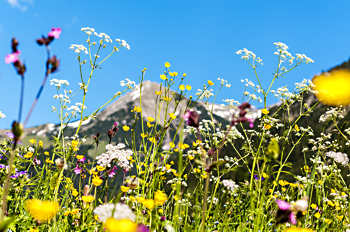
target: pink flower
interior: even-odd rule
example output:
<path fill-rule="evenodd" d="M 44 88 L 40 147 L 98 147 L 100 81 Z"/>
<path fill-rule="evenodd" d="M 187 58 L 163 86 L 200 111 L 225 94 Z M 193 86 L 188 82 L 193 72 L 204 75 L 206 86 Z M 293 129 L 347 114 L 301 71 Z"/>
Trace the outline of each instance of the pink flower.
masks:
<path fill-rule="evenodd" d="M 5 58 L 5 63 L 8 64 L 17 62 L 19 59 L 20 51 L 18 51 L 11 54 L 8 54 Z"/>
<path fill-rule="evenodd" d="M 48 34 L 49 37 L 55 37 L 53 38 L 58 39 L 60 36 L 62 30 L 60 29 L 62 28 L 52 28 L 50 32 Z"/>
<path fill-rule="evenodd" d="M 279 209 L 284 210 L 288 210 L 292 207 L 291 206 L 288 202 L 281 200 L 276 200 L 277 206 L 278 204 Z"/>

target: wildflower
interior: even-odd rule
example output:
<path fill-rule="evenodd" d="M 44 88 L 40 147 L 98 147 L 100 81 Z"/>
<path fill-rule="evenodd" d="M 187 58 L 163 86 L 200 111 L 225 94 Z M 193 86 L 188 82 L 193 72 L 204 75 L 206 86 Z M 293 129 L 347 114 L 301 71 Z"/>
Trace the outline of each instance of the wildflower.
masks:
<path fill-rule="evenodd" d="M 143 201 L 142 204 L 147 208 L 150 210 L 152 210 L 155 206 L 155 201 L 152 199 L 147 199 Z"/>
<path fill-rule="evenodd" d="M 166 80 L 167 79 L 166 75 L 162 74 L 161 73 L 160 77 L 162 80 Z"/>
<path fill-rule="evenodd" d="M 186 85 L 186 90 L 190 91 L 192 88 L 192 86 L 188 85 Z"/>
<path fill-rule="evenodd" d="M 313 230 L 308 228 L 292 227 L 290 228 L 288 228 L 282 232 L 313 232 Z"/>
<path fill-rule="evenodd" d="M 76 197 L 79 193 L 78 192 L 75 188 L 72 190 L 72 196 Z"/>
<path fill-rule="evenodd" d="M 52 28 L 50 32 L 48 33 L 48 37 L 52 37 L 56 39 L 57 39 L 59 38 L 62 31 L 61 28 Z"/>
<path fill-rule="evenodd" d="M 338 152 L 331 151 L 326 153 L 326 156 L 332 158 L 338 163 L 344 165 L 342 166 L 346 166 L 349 163 L 349 159 L 347 155 L 347 154 L 339 152 Z"/>
<path fill-rule="evenodd" d="M 162 191 L 159 190 L 155 193 L 154 198 L 155 205 L 160 206 L 164 204 L 167 200 L 168 199 L 166 194 Z"/>
<path fill-rule="evenodd" d="M 100 186 L 103 182 L 103 181 L 99 176 L 95 176 L 92 178 L 92 182 L 96 187 Z"/>
<path fill-rule="evenodd" d="M 18 51 L 11 54 L 8 54 L 5 58 L 5 63 L 8 64 L 18 62 L 19 60 L 20 51 Z"/>
<path fill-rule="evenodd" d="M 222 180 L 222 184 L 229 190 L 232 192 L 234 192 L 239 186 L 232 180 L 224 179 L 226 180 Z"/>
<path fill-rule="evenodd" d="M 125 132 L 129 131 L 130 129 L 130 127 L 126 125 L 125 125 L 122 127 Z"/>
<path fill-rule="evenodd" d="M 55 161 L 56 166 L 60 169 L 61 169 L 64 167 L 64 163 L 65 164 L 63 159 L 59 158 L 58 157 Z"/>
<path fill-rule="evenodd" d="M 22 157 L 26 158 L 30 158 L 34 155 L 33 154 L 32 152 L 28 152 Z"/>
<path fill-rule="evenodd" d="M 169 67 L 171 66 L 169 62 L 165 62 L 164 66 L 167 68 L 171 68 Z"/>
<path fill-rule="evenodd" d="M 265 108 L 260 111 L 265 115 L 269 114 L 269 111 Z"/>
<path fill-rule="evenodd" d="M 30 138 L 29 143 L 34 144 L 35 144 L 37 143 L 36 139 L 31 139 Z"/>
<path fill-rule="evenodd" d="M 100 172 L 105 170 L 105 167 L 104 167 L 97 165 L 96 168 L 99 172 L 100 170 Z"/>
<path fill-rule="evenodd" d="M 264 124 L 264 129 L 268 130 L 271 129 L 272 126 L 269 124 Z"/>
<path fill-rule="evenodd" d="M 57 213 L 59 209 L 59 205 L 58 202 L 52 201 L 42 201 L 38 199 L 30 199 L 25 202 L 25 206 L 27 211 L 31 214 L 32 217 L 40 222 L 45 222 L 53 218 Z"/>
<path fill-rule="evenodd" d="M 319 219 L 321 215 L 319 212 L 316 212 L 314 215 L 315 217 Z"/>
<path fill-rule="evenodd" d="M 125 150 L 125 145 L 121 143 L 116 146 L 109 144 L 106 145 L 106 152 L 96 157 L 97 163 L 99 165 L 103 167 L 110 167 L 113 160 L 117 161 L 118 166 L 124 169 L 125 170 L 129 170 L 131 167 L 131 165 L 128 158 L 133 154 L 131 150 Z"/>
<path fill-rule="evenodd" d="M 199 119 L 200 115 L 195 111 L 187 110 L 183 117 L 184 117 L 185 121 L 188 126 L 191 126 L 197 128 L 199 127 Z"/>
<path fill-rule="evenodd" d="M 82 173 L 82 169 L 79 165 L 76 165 L 75 169 L 74 167 L 74 173 L 77 174 L 81 174 Z"/>
<path fill-rule="evenodd" d="M 173 120 L 177 119 L 176 118 L 176 115 L 173 113 L 169 113 L 169 117 Z"/>
<path fill-rule="evenodd" d="M 120 188 L 122 192 L 127 193 L 129 191 L 130 187 L 126 186 L 121 186 Z"/>
<path fill-rule="evenodd" d="M 207 81 L 208 85 L 213 86 L 215 84 L 210 80 Z"/>
<path fill-rule="evenodd" d="M 281 200 L 276 200 L 276 202 L 279 208 L 277 212 L 277 222 L 282 223 L 289 221 L 293 224 L 296 224 L 296 217 L 294 213 L 294 212 L 291 211 L 291 206 L 288 202 Z"/>
<path fill-rule="evenodd" d="M 138 224 L 137 231 L 138 232 L 149 232 L 150 231 L 149 227 L 143 224 Z"/>
<path fill-rule="evenodd" d="M 343 105 L 350 105 L 350 71 L 343 69 L 341 70 L 337 70 L 322 74 L 314 77 L 312 81 L 314 86 L 313 87 L 316 92 L 316 96 L 321 103 L 328 105 L 336 106 Z"/>
<path fill-rule="evenodd" d="M 86 195 L 82 196 L 82 201 L 86 203 L 90 203 L 94 201 L 94 196 L 90 195 Z"/>
<path fill-rule="evenodd" d="M 110 218 L 108 219 L 107 219 L 104 225 L 105 229 L 109 232 L 136 232 L 137 230 L 137 224 L 132 221 L 129 219 L 118 219 Z"/>
<path fill-rule="evenodd" d="M 157 95 L 161 95 L 162 92 L 160 91 L 155 91 L 156 96 Z"/>
<path fill-rule="evenodd" d="M 185 90 L 185 85 L 181 84 L 179 87 L 180 90 L 183 91 Z"/>
<path fill-rule="evenodd" d="M 120 203 L 115 204 L 109 203 L 101 205 L 100 205 L 94 209 L 94 212 L 98 217 L 101 222 L 106 222 L 108 218 L 121 219 L 128 219 L 132 221 L 135 221 L 136 217 L 128 205 Z"/>

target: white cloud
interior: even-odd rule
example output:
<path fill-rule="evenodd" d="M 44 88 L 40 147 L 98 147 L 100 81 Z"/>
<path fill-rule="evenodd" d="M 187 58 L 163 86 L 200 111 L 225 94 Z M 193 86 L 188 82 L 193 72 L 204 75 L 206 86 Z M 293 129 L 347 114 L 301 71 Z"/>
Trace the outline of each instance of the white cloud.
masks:
<path fill-rule="evenodd" d="M 32 0 L 7 0 L 8 4 L 10 4 L 12 7 L 20 9 L 22 11 L 26 11 L 28 7 L 26 4 L 31 4 L 33 3 Z"/>

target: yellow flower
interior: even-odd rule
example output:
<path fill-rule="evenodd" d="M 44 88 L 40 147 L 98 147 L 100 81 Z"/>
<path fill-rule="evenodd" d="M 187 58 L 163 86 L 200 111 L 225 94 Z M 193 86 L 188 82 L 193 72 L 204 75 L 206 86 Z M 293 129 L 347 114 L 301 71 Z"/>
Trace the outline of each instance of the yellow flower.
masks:
<path fill-rule="evenodd" d="M 178 74 L 178 72 L 169 72 L 169 75 L 172 77 L 176 77 Z"/>
<path fill-rule="evenodd" d="M 156 96 L 157 95 L 161 95 L 162 92 L 160 91 L 155 91 Z"/>
<path fill-rule="evenodd" d="M 78 191 L 74 188 L 73 190 L 72 188 L 72 194 L 75 198 L 78 194 Z"/>
<path fill-rule="evenodd" d="M 342 69 L 343 70 L 338 70 L 332 71 L 328 73 L 324 73 L 318 76 L 315 76 L 312 81 L 314 86 L 313 87 L 316 92 L 316 96 L 321 103 L 328 105 L 336 106 L 343 105 L 350 105 L 350 71 Z"/>
<path fill-rule="evenodd" d="M 31 232 L 39 232 L 39 229 L 35 228 L 32 228 L 28 231 Z"/>
<path fill-rule="evenodd" d="M 100 172 L 105 170 L 105 167 L 98 165 L 97 164 L 96 168 L 99 172 L 100 170 Z"/>
<path fill-rule="evenodd" d="M 147 208 L 150 210 L 152 210 L 155 206 L 155 201 L 152 199 L 147 199 L 143 201 L 142 204 Z"/>
<path fill-rule="evenodd" d="M 166 75 L 162 74 L 160 75 L 160 79 L 165 80 L 167 79 Z"/>
<path fill-rule="evenodd" d="M 185 90 L 185 85 L 181 84 L 179 87 L 180 90 L 183 91 Z"/>
<path fill-rule="evenodd" d="M 70 214 L 70 210 L 68 210 L 64 212 L 64 216 L 68 216 Z"/>
<path fill-rule="evenodd" d="M 49 156 L 49 152 L 45 151 L 44 154 L 44 155 Z"/>
<path fill-rule="evenodd" d="M 265 108 L 260 111 L 265 115 L 269 114 L 269 111 Z"/>
<path fill-rule="evenodd" d="M 142 108 L 138 106 L 135 106 L 133 110 L 138 113 L 142 112 Z"/>
<path fill-rule="evenodd" d="M 176 115 L 173 113 L 169 113 L 169 117 L 173 120 L 177 119 L 176 118 Z"/>
<path fill-rule="evenodd" d="M 175 195 L 174 198 L 175 201 L 178 201 L 182 198 L 178 195 Z"/>
<path fill-rule="evenodd" d="M 174 148 L 175 146 L 174 142 L 170 142 L 169 144 L 170 148 Z"/>
<path fill-rule="evenodd" d="M 73 148 L 78 146 L 78 141 L 74 140 L 71 142 L 71 145 Z"/>
<path fill-rule="evenodd" d="M 332 220 L 331 219 L 327 219 L 327 217 L 324 221 L 326 222 L 324 223 L 331 224 Z"/>
<path fill-rule="evenodd" d="M 28 152 L 22 157 L 26 158 L 30 158 L 34 155 L 33 154 L 32 152 Z"/>
<path fill-rule="evenodd" d="M 188 75 L 185 73 L 183 73 L 183 77 L 186 77 Z"/>
<path fill-rule="evenodd" d="M 313 230 L 308 228 L 292 227 L 290 228 L 288 228 L 282 232 L 313 232 Z"/>
<path fill-rule="evenodd" d="M 31 139 L 30 138 L 29 143 L 34 144 L 35 144 L 37 143 L 36 139 Z"/>
<path fill-rule="evenodd" d="M 41 222 L 45 222 L 53 218 L 57 213 L 59 209 L 59 205 L 58 202 L 52 201 L 42 201 L 38 199 L 30 199 L 25 202 L 25 205 L 26 209 L 34 219 Z"/>
<path fill-rule="evenodd" d="M 186 88 L 189 92 L 192 88 L 192 86 L 188 85 L 186 85 Z"/>
<path fill-rule="evenodd" d="M 194 156 L 192 155 L 188 155 L 188 159 L 191 160 L 195 159 L 194 158 Z"/>
<path fill-rule="evenodd" d="M 130 127 L 126 125 L 125 125 L 121 128 L 126 132 L 130 130 Z"/>
<path fill-rule="evenodd" d="M 317 205 L 313 203 L 310 205 L 311 208 L 315 210 L 316 208 L 317 210 Z"/>
<path fill-rule="evenodd" d="M 154 200 L 156 205 L 159 206 L 163 205 L 167 200 L 168 199 L 166 194 L 162 191 L 158 190 L 155 194 L 154 196 Z"/>
<path fill-rule="evenodd" d="M 103 182 L 103 180 L 98 176 L 94 176 L 92 180 L 92 182 L 96 187 L 101 185 Z"/>
<path fill-rule="evenodd" d="M 300 130 L 297 124 L 295 124 L 294 128 L 298 133 Z"/>
<path fill-rule="evenodd" d="M 170 68 L 171 64 L 169 62 L 165 62 L 164 66 L 167 68 Z"/>
<path fill-rule="evenodd" d="M 105 229 L 109 232 L 136 232 L 137 230 L 137 224 L 132 221 L 129 219 L 122 219 L 108 218 L 104 224 Z"/>
<path fill-rule="evenodd" d="M 73 209 L 73 211 L 72 209 L 70 213 L 73 215 L 76 215 L 79 211 L 79 209 Z"/>
<path fill-rule="evenodd" d="M 147 117 L 147 119 L 149 122 L 153 122 L 155 119 L 152 117 Z"/>
<path fill-rule="evenodd" d="M 264 124 L 264 129 L 269 130 L 272 126 L 269 124 Z"/>
<path fill-rule="evenodd" d="M 129 192 L 127 191 L 131 188 L 127 186 L 121 186 L 120 188 L 122 192 L 127 193 L 125 192 Z"/>
<path fill-rule="evenodd" d="M 289 182 L 285 180 L 279 180 L 279 182 L 278 182 L 281 186 L 285 186 L 289 184 Z"/>
<path fill-rule="evenodd" d="M 153 124 L 149 122 L 147 122 L 147 125 L 149 128 L 154 126 L 153 125 Z"/>
<path fill-rule="evenodd" d="M 215 84 L 210 80 L 209 79 L 207 83 L 209 84 L 207 85 L 213 86 Z"/>
<path fill-rule="evenodd" d="M 76 157 L 79 161 L 80 160 L 84 158 L 84 155 L 76 155 Z"/>
<path fill-rule="evenodd" d="M 317 218 L 320 218 L 321 214 L 318 212 L 313 215 Z"/>
<path fill-rule="evenodd" d="M 82 196 L 82 200 L 86 203 L 92 203 L 90 202 L 94 201 L 94 197 L 92 195 L 88 195 L 86 196 Z"/>
<path fill-rule="evenodd" d="M 148 137 L 147 136 L 147 134 L 146 133 L 142 133 L 140 134 L 142 138 Z"/>
<path fill-rule="evenodd" d="M 49 164 L 54 164 L 54 162 L 50 159 L 48 158 L 44 161 Z"/>
<path fill-rule="evenodd" d="M 136 196 L 136 201 L 139 203 L 143 203 L 145 200 L 145 198 L 143 197 L 138 196 L 137 198 Z"/>
<path fill-rule="evenodd" d="M 40 139 L 38 143 L 39 147 L 43 147 L 43 141 L 41 140 Z"/>

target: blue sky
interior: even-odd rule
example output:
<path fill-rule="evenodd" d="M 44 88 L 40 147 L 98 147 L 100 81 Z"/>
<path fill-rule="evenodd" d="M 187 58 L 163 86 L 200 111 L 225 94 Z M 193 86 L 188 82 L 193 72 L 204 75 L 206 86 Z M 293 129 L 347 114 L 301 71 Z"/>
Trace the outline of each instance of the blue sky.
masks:
<path fill-rule="evenodd" d="M 35 43 L 35 39 L 49 31 L 53 27 L 62 27 L 61 39 L 54 41 L 52 51 L 62 60 L 60 71 L 50 77 L 69 80 L 72 91 L 78 92 L 79 73 L 75 55 L 68 47 L 73 43 L 83 43 L 87 36 L 79 30 L 82 26 L 94 27 L 99 32 L 105 32 L 113 38 L 121 38 L 127 40 L 131 47 L 131 51 L 123 50 L 104 65 L 102 70 L 98 71 L 89 90 L 87 104 L 89 113 L 120 89 L 119 81 L 127 77 L 137 81 L 144 66 L 148 69 L 146 79 L 158 81 L 165 61 L 169 61 L 175 71 L 188 73 L 187 81 L 193 86 L 193 90 L 201 88 L 205 80 L 216 80 L 218 75 L 232 83 L 232 87 L 220 93 L 217 102 L 221 103 L 223 98 L 234 98 L 241 101 L 243 89 L 240 79 L 247 78 L 255 81 L 253 74 L 246 63 L 234 54 L 237 50 L 245 47 L 253 51 L 264 60 L 264 65 L 258 69 L 264 86 L 267 85 L 277 61 L 273 54 L 274 48 L 273 42 L 280 41 L 286 43 L 292 53 L 304 53 L 315 60 L 314 64 L 304 65 L 277 82 L 275 87 L 292 86 L 294 82 L 307 78 L 338 64 L 348 59 L 350 54 L 348 24 L 350 20 L 350 1 L 344 0 L 331 1 L 327 0 L 261 1 L 254 0 L 246 1 L 236 0 L 218 1 L 180 1 L 121 1 L 113 0 L 95 1 L 65 0 L 55 1 L 33 0 L 0 0 L 0 100 L 0 110 L 8 116 L 0 121 L 0 128 L 8 128 L 11 121 L 17 118 L 20 84 L 20 79 L 16 75 L 12 66 L 4 64 L 4 58 L 10 51 L 10 39 L 15 36 L 20 42 L 21 58 L 27 65 L 24 114 L 26 114 L 43 78 L 44 69 L 45 51 Z M 57 122 L 57 115 L 49 110 L 51 105 L 55 105 L 56 101 L 52 97 L 56 90 L 51 86 L 47 85 L 29 123 L 29 126 L 50 122 Z M 77 95 L 73 102 L 81 101 Z"/>

